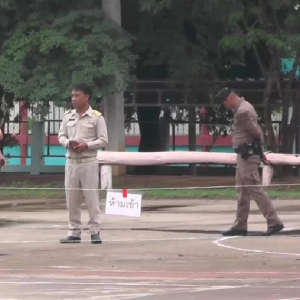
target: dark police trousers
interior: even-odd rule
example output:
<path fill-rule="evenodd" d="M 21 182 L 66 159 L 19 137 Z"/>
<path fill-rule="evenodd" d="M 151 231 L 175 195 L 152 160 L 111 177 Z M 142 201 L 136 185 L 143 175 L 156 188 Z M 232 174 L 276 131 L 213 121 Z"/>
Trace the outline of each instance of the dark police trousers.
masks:
<path fill-rule="evenodd" d="M 277 225 L 282 223 L 277 214 L 269 197 L 262 187 L 259 172 L 259 168 L 260 160 L 259 156 L 255 155 L 251 155 L 247 160 L 241 158 L 240 154 L 237 154 L 237 158 L 236 181 L 238 196 L 238 203 L 237 208 L 236 219 L 232 228 L 240 230 L 247 230 L 247 223 L 250 210 L 250 201 L 251 195 L 255 201 L 262 214 L 266 218 L 268 227 L 273 227 Z"/>

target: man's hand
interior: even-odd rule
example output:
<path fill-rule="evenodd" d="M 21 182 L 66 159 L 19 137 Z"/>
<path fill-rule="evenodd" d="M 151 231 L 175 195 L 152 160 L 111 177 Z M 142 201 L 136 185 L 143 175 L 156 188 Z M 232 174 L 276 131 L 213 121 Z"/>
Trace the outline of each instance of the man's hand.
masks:
<path fill-rule="evenodd" d="M 69 140 L 69 144 L 68 148 L 73 151 L 74 151 L 74 147 L 80 144 L 76 141 L 72 141 L 74 140 L 70 141 Z"/>
<path fill-rule="evenodd" d="M 87 143 L 83 142 L 78 143 L 77 141 L 74 147 L 73 145 L 73 151 L 78 152 L 76 153 L 80 153 L 88 149 L 88 147 Z"/>
<path fill-rule="evenodd" d="M 270 163 L 267 159 L 266 155 L 263 153 L 262 155 L 262 159 L 261 159 L 264 164 L 266 165 L 270 165 Z"/>
<path fill-rule="evenodd" d="M 0 152 L 0 168 L 6 165 L 6 160 L 1 151 Z"/>
<path fill-rule="evenodd" d="M 5 159 L 1 158 L 0 159 L 0 168 L 6 165 L 6 163 Z"/>

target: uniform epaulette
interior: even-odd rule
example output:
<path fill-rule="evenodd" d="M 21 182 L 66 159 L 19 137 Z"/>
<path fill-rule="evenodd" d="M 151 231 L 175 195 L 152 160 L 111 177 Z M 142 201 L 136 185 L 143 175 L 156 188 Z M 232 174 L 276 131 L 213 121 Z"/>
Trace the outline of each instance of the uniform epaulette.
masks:
<path fill-rule="evenodd" d="M 95 110 L 91 111 L 98 117 L 102 115 L 101 114 L 99 111 Z"/>
<path fill-rule="evenodd" d="M 68 114 L 73 110 L 71 109 L 70 109 L 64 113 L 64 115 Z"/>

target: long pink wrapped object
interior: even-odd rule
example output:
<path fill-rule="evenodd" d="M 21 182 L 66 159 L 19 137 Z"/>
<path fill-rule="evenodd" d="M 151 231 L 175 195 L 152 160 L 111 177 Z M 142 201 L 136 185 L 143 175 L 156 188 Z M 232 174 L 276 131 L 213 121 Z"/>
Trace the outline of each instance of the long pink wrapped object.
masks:
<path fill-rule="evenodd" d="M 141 165 L 159 165 L 183 163 L 200 163 L 198 164 L 207 163 L 217 164 L 236 165 L 236 153 L 203 152 L 187 152 L 183 151 L 165 152 L 120 152 L 98 151 L 97 158 L 100 165 L 130 165 L 134 166 Z M 300 156 L 297 154 L 266 153 L 267 158 L 270 163 L 274 165 L 300 165 Z"/>

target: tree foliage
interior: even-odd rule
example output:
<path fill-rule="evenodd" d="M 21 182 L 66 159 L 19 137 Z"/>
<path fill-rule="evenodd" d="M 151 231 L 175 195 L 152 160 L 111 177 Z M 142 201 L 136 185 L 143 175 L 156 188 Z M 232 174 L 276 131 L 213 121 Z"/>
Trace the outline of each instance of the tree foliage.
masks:
<path fill-rule="evenodd" d="M 291 153 L 299 118 L 300 80 L 298 74 L 300 62 L 300 0 L 252 0 L 242 1 L 238 0 L 184 1 L 139 0 L 143 11 L 151 12 L 156 21 L 146 27 L 147 34 L 144 39 L 149 39 L 149 45 L 145 47 L 150 64 L 156 61 L 160 63 L 164 62 L 169 72 L 167 75 L 170 80 L 174 78 L 192 83 L 193 78 L 197 81 L 204 79 L 211 81 L 217 78 L 222 80 L 222 76 L 231 77 L 234 71 L 238 69 L 241 77 L 254 76 L 263 78 L 265 83 L 265 90 L 262 96 L 261 102 L 263 106 L 262 118 L 266 132 L 267 142 L 269 150 Z M 272 112 L 272 103 L 279 100 L 281 104 L 282 118 L 280 129 L 280 145 L 278 149 L 271 118 Z M 209 122 L 221 122 L 215 110 L 210 109 L 207 115 Z M 288 72 L 284 71 L 283 58 L 293 59 L 293 67 Z M 195 98 L 198 94 L 198 87 L 189 84 L 188 87 L 195 92 L 190 94 Z M 228 124 L 230 116 L 226 116 L 222 121 Z M 293 107 L 293 114 L 289 116 L 289 107 Z M 187 23 L 190 30 L 184 30 Z"/>
<path fill-rule="evenodd" d="M 147 11 L 155 13 L 159 13 L 165 8 L 170 8 L 173 3 L 173 0 L 138 0 L 140 1 L 141 11 Z"/>
<path fill-rule="evenodd" d="M 52 101 L 63 102 L 69 100 L 70 87 L 74 82 L 83 80 L 93 85 L 96 89 L 96 93 L 106 94 L 116 90 L 123 90 L 132 78 L 132 71 L 136 57 L 131 51 L 132 37 L 116 24 L 106 18 L 101 9 L 101 1 L 88 0 L 84 1 L 34 0 L 27 1 L 7 0 L 0 0 L 1 11 L 0 16 L 1 36 L 0 69 L 0 84 L 6 92 L 12 92 L 16 98 L 25 99 L 30 103 L 40 102 L 45 103 Z M 115 75 L 117 71 L 123 76 L 123 82 L 116 82 Z"/>
<path fill-rule="evenodd" d="M 14 98 L 27 100 L 31 104 L 39 102 L 46 103 L 52 100 L 59 102 L 68 100 L 70 86 L 74 81 L 83 80 L 90 82 L 96 87 L 97 93 L 106 94 L 118 89 L 124 89 L 132 78 L 135 59 L 139 56 L 137 63 L 137 76 L 141 79 L 165 79 L 182 82 L 184 87 L 182 98 L 188 99 L 188 103 L 197 103 L 200 108 L 202 103 L 213 97 L 218 86 L 212 86 L 212 82 L 238 67 L 246 74 L 255 74 L 263 78 L 265 83 L 265 91 L 262 97 L 263 109 L 263 119 L 267 132 L 269 150 L 277 150 L 271 118 L 273 100 L 281 100 L 282 110 L 280 152 L 291 152 L 299 117 L 300 80 L 297 74 L 300 64 L 300 41 L 299 37 L 300 19 L 300 0 L 178 0 L 129 0 L 125 3 L 136 9 L 133 18 L 129 9 L 127 19 L 132 19 L 131 32 L 135 39 L 103 15 L 100 0 L 73 1 L 45 0 L 0 0 L 0 99 L 7 99 L 4 104 Z M 208 108 L 204 118 L 198 109 L 196 119 L 208 123 L 229 123 L 231 115 Z M 141 118 L 156 121 L 159 117 L 159 111 L 143 108 L 138 111 Z M 293 58 L 293 68 L 285 75 L 282 71 L 282 58 Z M 116 87 L 116 72 L 120 72 L 125 81 Z M 159 129 L 152 130 L 143 127 L 143 132 L 153 132 L 152 143 Z M 178 115 L 191 116 L 176 108 Z M 288 113 L 291 105 L 294 109 L 290 119 Z M 161 106 L 161 110 L 167 115 L 171 112 Z M 195 112 L 191 110 L 192 119 Z M 225 133 L 225 127 L 220 128 Z M 152 112 L 153 116 L 146 115 Z"/>
<path fill-rule="evenodd" d="M 296 131 L 297 126 L 296 122 L 299 117 L 299 90 L 294 96 L 291 91 L 293 84 L 297 79 L 296 72 L 300 64 L 300 41 L 299 37 L 300 19 L 299 1 L 293 0 L 287 0 L 283 1 L 277 0 L 257 1 L 251 0 L 245 1 L 225 0 L 215 1 L 216 7 L 226 6 L 228 10 L 228 20 L 227 33 L 220 43 L 223 48 L 228 49 L 235 52 L 236 57 L 243 60 L 246 52 L 251 48 L 255 54 L 255 57 L 262 76 L 266 83 L 264 95 L 262 101 L 264 105 L 264 120 L 267 131 L 267 138 L 269 149 L 275 151 L 277 150 L 274 131 L 273 130 L 271 116 L 272 89 L 276 88 L 278 100 L 282 102 L 282 112 L 280 152 L 291 152 Z M 282 58 L 295 58 L 292 69 L 287 75 L 287 80 L 283 83 Z M 293 112 L 290 125 L 288 118 L 289 106 L 293 106 Z M 300 81 L 298 85 L 300 88 Z"/>
<path fill-rule="evenodd" d="M 210 6 L 206 0 L 166 1 L 162 1 L 140 0 L 141 6 L 144 10 L 148 9 L 157 13 L 143 13 L 139 21 L 139 30 L 138 34 L 139 52 L 147 53 L 147 63 L 151 65 L 166 65 L 168 70 L 168 77 L 173 80 L 178 80 L 188 82 L 203 80 L 213 80 L 217 78 L 217 70 L 220 65 L 220 47 L 218 47 L 218 42 L 222 37 L 222 23 L 224 20 L 221 13 L 217 18 L 213 18 Z"/>
<path fill-rule="evenodd" d="M 226 54 L 219 45 L 219 41 L 224 36 L 223 25 L 226 20 L 226 16 L 221 12 L 217 13 L 213 10 L 209 1 L 203 0 L 194 0 L 178 1 L 168 0 L 164 1 L 154 0 L 139 0 L 142 13 L 140 15 L 136 50 L 143 58 L 140 68 L 139 78 L 153 78 L 153 72 L 146 72 L 149 70 L 159 70 L 158 78 L 182 82 L 184 86 L 183 97 L 190 103 L 198 103 L 200 108 L 202 103 L 207 102 L 215 93 L 219 86 L 212 86 L 211 82 L 218 79 L 220 70 L 222 70 L 224 65 L 222 57 Z M 216 109 L 207 109 L 205 115 L 200 113 L 200 109 L 188 108 L 172 109 L 173 114 L 175 110 L 177 121 L 184 116 L 184 121 L 189 120 L 192 122 L 215 123 L 229 124 L 229 116 L 227 113 L 219 114 Z M 216 135 L 227 133 L 227 126 L 211 127 Z M 162 108 L 162 111 L 168 112 L 167 108 Z M 170 84 L 170 87 L 176 87 L 176 84 Z M 162 68 L 166 72 L 160 72 Z"/>

